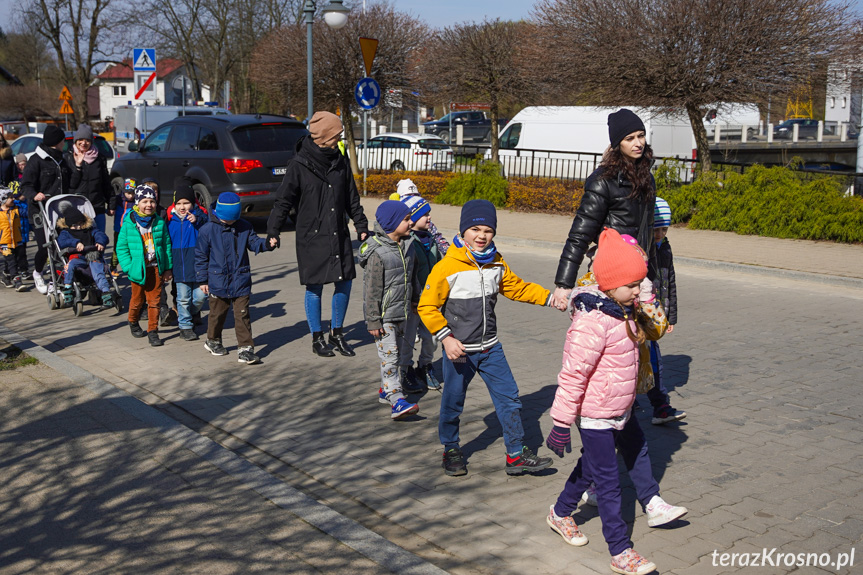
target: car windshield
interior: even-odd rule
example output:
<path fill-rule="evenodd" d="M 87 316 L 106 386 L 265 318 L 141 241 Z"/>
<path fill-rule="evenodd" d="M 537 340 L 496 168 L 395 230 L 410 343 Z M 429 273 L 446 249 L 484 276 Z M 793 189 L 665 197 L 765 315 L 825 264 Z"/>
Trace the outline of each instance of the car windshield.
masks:
<path fill-rule="evenodd" d="M 308 132 L 305 128 L 290 124 L 275 123 L 269 124 L 242 126 L 230 132 L 237 149 L 243 152 L 261 152 L 294 151 L 297 141 Z"/>
<path fill-rule="evenodd" d="M 420 139 L 418 142 L 419 147 L 425 149 L 448 149 L 449 145 L 442 140 L 438 138 L 429 138 L 427 139 Z"/>

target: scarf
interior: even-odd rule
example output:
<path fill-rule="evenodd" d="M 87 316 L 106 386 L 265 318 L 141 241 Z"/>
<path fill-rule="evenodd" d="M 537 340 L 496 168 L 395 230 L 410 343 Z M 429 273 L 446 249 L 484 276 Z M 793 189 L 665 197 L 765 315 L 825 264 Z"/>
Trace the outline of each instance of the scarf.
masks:
<path fill-rule="evenodd" d="M 433 238 L 431 234 L 427 231 L 423 230 L 413 230 L 413 232 L 423 247 L 426 251 L 430 251 L 433 242 Z"/>
<path fill-rule="evenodd" d="M 497 254 L 494 242 L 491 242 L 488 248 L 484 251 L 478 252 L 465 244 L 460 234 L 457 234 L 454 238 L 453 245 L 457 247 L 467 247 L 467 249 L 473 257 L 476 262 L 481 265 L 485 265 L 491 263 L 494 259 L 496 254 Z"/>
<path fill-rule="evenodd" d="M 137 205 L 132 208 L 132 210 L 130 213 L 130 217 L 136 224 L 142 228 L 146 229 L 150 227 L 152 223 L 154 214 L 147 216 L 140 212 Z"/>
<path fill-rule="evenodd" d="M 88 164 L 92 164 L 97 158 L 99 154 L 97 149 L 92 145 L 84 155 L 83 160 Z"/>
<path fill-rule="evenodd" d="M 572 309 L 586 312 L 598 310 L 605 314 L 620 320 L 626 320 L 634 318 L 634 306 L 622 306 L 607 296 L 594 292 L 587 291 L 580 292 L 572 299 Z"/>

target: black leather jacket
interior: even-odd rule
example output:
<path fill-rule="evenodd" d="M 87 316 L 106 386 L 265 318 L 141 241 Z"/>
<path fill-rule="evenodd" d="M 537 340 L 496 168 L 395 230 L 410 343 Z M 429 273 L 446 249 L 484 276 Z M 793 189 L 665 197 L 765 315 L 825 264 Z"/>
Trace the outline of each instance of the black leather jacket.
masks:
<path fill-rule="evenodd" d="M 629 197 L 632 191 L 632 185 L 625 177 L 623 173 L 619 173 L 617 178 L 605 179 L 601 177 L 603 168 L 598 168 L 586 180 L 583 198 L 575 217 L 563 250 L 555 279 L 556 286 L 572 289 L 578 276 L 579 268 L 590 245 L 598 240 L 603 227 L 613 228 L 620 233 L 633 236 L 649 256 L 648 278 L 655 278 L 655 244 L 653 240 L 654 201 L 640 202 Z"/>

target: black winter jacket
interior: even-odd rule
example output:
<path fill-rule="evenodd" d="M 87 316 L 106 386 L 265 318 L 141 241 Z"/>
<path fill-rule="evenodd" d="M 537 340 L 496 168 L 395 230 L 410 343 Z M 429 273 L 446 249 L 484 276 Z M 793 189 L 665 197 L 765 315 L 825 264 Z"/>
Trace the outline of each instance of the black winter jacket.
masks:
<path fill-rule="evenodd" d="M 0 150 L 0 185 L 8 186 L 13 180 L 16 170 L 16 166 L 14 160 L 14 155 L 12 152 L 11 147 L 7 146 Z"/>
<path fill-rule="evenodd" d="M 283 181 L 276 193 L 273 209 L 268 220 L 268 235 L 278 237 L 280 230 L 292 208 L 296 209 L 296 247 L 300 284 L 325 284 L 354 279 L 356 275 L 353 250 L 347 220 L 352 219 L 359 235 L 368 232 L 368 222 L 362 207 L 351 169 L 346 158 L 335 149 L 331 154 L 318 146 L 307 135 L 297 143 L 297 153 L 289 164 Z"/>
<path fill-rule="evenodd" d="M 27 198 L 29 203 L 29 217 L 35 228 L 42 228 L 35 225 L 34 218 L 41 212 L 35 203 L 34 198 L 39 192 L 48 197 L 69 193 L 70 188 L 71 170 L 68 163 L 64 159 L 62 152 L 53 148 L 40 144 L 33 155 L 29 159 L 24 169 L 21 190 Z"/>
<path fill-rule="evenodd" d="M 656 251 L 657 271 L 656 277 L 653 281 L 654 285 L 654 292 L 657 298 L 662 302 L 670 325 L 675 325 L 677 322 L 677 304 L 676 281 L 672 251 L 667 238 L 665 238 Z"/>
<path fill-rule="evenodd" d="M 640 202 L 629 197 L 632 191 L 632 185 L 621 172 L 615 179 L 605 179 L 601 177 L 603 168 L 598 168 L 586 180 L 582 201 L 574 219 L 561 256 L 555 280 L 555 285 L 572 289 L 578 276 L 578 271 L 588 247 L 599 239 L 600 234 L 605 226 L 636 238 L 639 244 L 649 256 L 648 277 L 653 279 L 656 273 L 655 266 L 655 244 L 653 236 L 654 201 Z"/>
<path fill-rule="evenodd" d="M 106 206 L 112 200 L 113 190 L 107 168 L 107 160 L 101 154 L 90 165 L 83 161 L 80 168 L 76 167 L 72 154 L 66 153 L 65 158 L 69 165 L 71 173 L 70 184 L 70 193 L 86 197 L 92 205 L 96 214 L 102 214 L 106 212 Z"/>

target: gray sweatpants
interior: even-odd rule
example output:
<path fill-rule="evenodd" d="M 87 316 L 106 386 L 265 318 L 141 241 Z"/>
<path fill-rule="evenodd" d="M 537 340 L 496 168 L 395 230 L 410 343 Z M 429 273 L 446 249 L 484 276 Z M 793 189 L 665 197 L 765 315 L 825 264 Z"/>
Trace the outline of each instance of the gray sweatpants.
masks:
<path fill-rule="evenodd" d="M 382 388 L 391 404 L 404 397 L 401 389 L 399 373 L 401 369 L 406 370 L 411 364 L 413 337 L 408 341 L 406 331 L 406 322 L 383 323 L 384 335 L 376 339 L 376 343 L 381 365 Z"/>
<path fill-rule="evenodd" d="M 412 365 L 412 354 L 417 333 L 420 338 L 420 353 L 418 359 L 417 366 L 424 366 L 432 363 L 436 346 L 433 336 L 421 321 L 417 313 L 412 313 L 406 323 L 405 334 L 406 339 L 410 342 L 410 349 L 411 353 L 408 357 L 408 365 Z"/>

